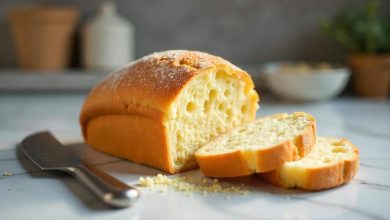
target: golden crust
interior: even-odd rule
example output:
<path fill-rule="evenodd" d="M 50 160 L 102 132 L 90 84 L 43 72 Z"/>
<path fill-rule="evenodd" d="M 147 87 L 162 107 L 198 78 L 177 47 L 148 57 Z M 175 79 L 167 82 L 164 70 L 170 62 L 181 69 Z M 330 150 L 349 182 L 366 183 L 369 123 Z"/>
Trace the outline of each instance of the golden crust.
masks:
<path fill-rule="evenodd" d="M 309 168 L 305 170 L 306 174 L 306 177 L 302 186 L 297 187 L 307 190 L 314 191 L 332 188 L 346 183 L 350 181 L 356 174 L 358 169 L 359 154 L 358 148 L 350 142 L 346 140 L 342 140 L 348 142 L 349 145 L 353 147 L 354 155 L 352 159 L 339 161 L 338 163 L 335 163 L 321 167 Z M 288 188 L 280 177 L 280 171 L 277 169 L 266 173 L 260 174 L 261 177 L 274 185 L 283 187 Z"/>
<path fill-rule="evenodd" d="M 301 135 L 297 136 L 295 140 L 289 140 L 270 147 L 265 149 L 257 149 L 254 154 L 257 162 L 255 171 L 248 168 L 248 159 L 245 153 L 239 150 L 232 152 L 221 154 L 196 154 L 196 157 L 203 174 L 210 177 L 235 177 L 249 175 L 256 172 L 261 173 L 270 171 L 279 167 L 285 162 L 297 160 L 309 153 L 313 146 L 316 140 L 316 126 L 315 119 L 312 117 L 311 124 L 305 132 Z"/>
<path fill-rule="evenodd" d="M 202 73 L 210 73 L 220 69 L 241 79 L 247 84 L 246 90 L 253 89 L 253 82 L 247 73 L 224 59 L 205 53 L 200 52 L 175 50 L 152 54 L 132 63 L 116 72 L 109 75 L 91 90 L 85 101 L 80 114 L 80 122 L 83 135 L 87 143 L 93 147 L 106 153 L 158 168 L 171 173 L 178 172 L 173 169 L 169 156 L 169 147 L 167 143 L 168 136 L 163 126 L 171 105 L 184 87 L 196 76 Z M 136 129 L 128 125 L 135 117 L 143 120 Z M 151 137 L 145 134 L 155 132 L 162 137 L 152 141 L 146 140 Z M 141 148 L 153 149 L 147 157 Z M 145 135 L 132 136 L 133 132 Z M 153 131 L 150 130 L 149 126 L 157 128 Z M 258 97 L 252 97 L 257 103 Z M 118 117 L 124 121 L 117 121 Z M 105 120 L 99 119 L 104 116 Z M 112 134 L 113 129 L 116 133 Z"/>
<path fill-rule="evenodd" d="M 108 76 L 91 90 L 83 105 L 80 115 L 80 123 L 82 126 L 84 135 L 86 125 L 90 119 L 101 115 L 112 114 L 134 114 L 150 118 L 159 122 L 161 114 L 165 114 L 171 104 L 186 84 L 195 76 L 204 72 L 211 72 L 218 68 L 223 69 L 239 78 L 244 80 L 249 90 L 254 87 L 253 82 L 247 73 L 224 59 L 206 53 L 190 51 L 165 51 L 147 56 L 136 61 L 114 73 Z"/>
<path fill-rule="evenodd" d="M 230 177 L 245 176 L 254 173 L 248 168 L 247 163 L 240 151 L 236 151 L 223 154 L 216 154 L 208 156 L 196 156 L 197 161 L 200 168 L 202 172 L 205 176 L 214 177 Z"/>
<path fill-rule="evenodd" d="M 168 148 L 165 139 L 165 128 L 160 124 L 148 118 L 142 117 L 135 115 L 105 115 L 91 119 L 87 125 L 88 144 L 97 150 L 114 156 L 130 160 L 134 162 L 160 168 L 161 169 L 168 172 L 173 172 L 172 168 L 169 163 L 169 159 Z"/>

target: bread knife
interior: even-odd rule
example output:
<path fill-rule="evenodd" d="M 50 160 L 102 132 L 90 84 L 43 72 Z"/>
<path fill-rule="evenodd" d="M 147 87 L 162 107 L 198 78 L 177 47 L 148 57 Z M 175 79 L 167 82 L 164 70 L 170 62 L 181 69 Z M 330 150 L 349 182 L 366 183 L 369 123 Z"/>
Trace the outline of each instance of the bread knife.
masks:
<path fill-rule="evenodd" d="M 122 208 L 131 206 L 140 196 L 139 191 L 135 188 L 124 183 L 99 169 L 85 163 L 74 154 L 70 149 L 59 142 L 50 132 L 45 131 L 30 135 L 21 141 L 21 147 L 26 156 L 36 164 L 41 170 L 53 170 L 66 172 L 70 174 L 82 183 L 89 189 L 103 202 L 111 207 Z"/>

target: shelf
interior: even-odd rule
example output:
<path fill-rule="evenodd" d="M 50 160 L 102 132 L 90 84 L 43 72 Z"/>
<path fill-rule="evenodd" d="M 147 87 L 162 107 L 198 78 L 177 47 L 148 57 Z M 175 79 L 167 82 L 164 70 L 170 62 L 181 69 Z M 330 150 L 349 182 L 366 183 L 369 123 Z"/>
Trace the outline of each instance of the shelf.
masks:
<path fill-rule="evenodd" d="M 73 70 L 58 72 L 25 71 L 10 69 L 12 70 L 0 70 L 0 91 L 85 91 L 90 89 L 105 76 L 108 74 L 101 71 L 95 71 Z"/>
<path fill-rule="evenodd" d="M 88 91 L 109 73 L 111 71 L 69 70 L 57 72 L 31 71 L 26 71 L 15 69 L 0 69 L 0 92 L 12 92 L 47 91 Z M 257 88 L 262 88 L 264 84 L 264 81 L 259 73 L 260 66 L 242 66 L 242 68 L 249 72 L 252 76 Z"/>

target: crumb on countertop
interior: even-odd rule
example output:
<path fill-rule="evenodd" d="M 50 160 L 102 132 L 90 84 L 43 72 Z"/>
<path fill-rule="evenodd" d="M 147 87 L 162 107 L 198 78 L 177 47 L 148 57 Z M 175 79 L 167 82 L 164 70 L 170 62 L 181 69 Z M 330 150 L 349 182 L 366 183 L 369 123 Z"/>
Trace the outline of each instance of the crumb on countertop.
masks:
<path fill-rule="evenodd" d="M 198 193 L 204 195 L 222 193 L 229 193 L 243 195 L 248 195 L 249 191 L 243 188 L 245 185 L 235 186 L 223 186 L 218 179 L 202 178 L 186 178 L 185 176 L 181 177 L 174 177 L 170 178 L 163 174 L 159 174 L 153 177 L 140 177 L 138 180 L 138 185 L 142 187 L 147 188 L 153 191 L 157 191 L 166 193 L 170 187 L 176 191 L 183 192 L 184 195 L 191 197 L 193 193 Z"/>
<path fill-rule="evenodd" d="M 13 174 L 11 172 L 7 171 L 6 170 L 3 174 L 3 176 L 12 176 Z"/>

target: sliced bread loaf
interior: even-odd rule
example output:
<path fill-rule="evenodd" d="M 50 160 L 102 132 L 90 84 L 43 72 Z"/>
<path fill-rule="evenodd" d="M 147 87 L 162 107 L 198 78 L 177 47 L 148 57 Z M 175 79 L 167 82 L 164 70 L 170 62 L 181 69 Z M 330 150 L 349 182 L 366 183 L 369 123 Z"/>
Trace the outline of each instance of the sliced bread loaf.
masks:
<path fill-rule="evenodd" d="M 287 188 L 301 188 L 307 190 L 318 190 L 330 188 L 344 184 L 351 180 L 358 170 L 358 149 L 349 141 L 345 139 L 336 139 L 332 138 L 318 137 L 315 145 L 310 153 L 300 160 L 292 162 L 287 162 L 277 169 L 260 175 L 265 179 L 273 184 Z"/>
<path fill-rule="evenodd" d="M 247 175 L 258 172 L 266 172 L 277 168 L 285 162 L 297 160 L 309 153 L 315 142 L 316 138 L 316 125 L 314 117 L 306 113 L 301 112 L 297 112 L 290 115 L 286 114 L 276 114 L 261 118 L 233 129 L 208 143 L 195 152 L 196 159 L 204 175 L 212 177 L 234 177 Z"/>
<path fill-rule="evenodd" d="M 174 50 L 155 53 L 145 57 L 126 66 L 114 73 L 109 75 L 91 90 L 83 105 L 80 115 L 80 123 L 86 143 L 95 149 L 108 154 L 160 169 L 170 173 L 176 173 L 197 167 L 194 151 L 206 143 L 212 138 L 232 128 L 250 121 L 254 120 L 258 106 L 259 97 L 254 88 L 253 82 L 249 74 L 222 58 L 205 53 L 193 51 Z"/>

